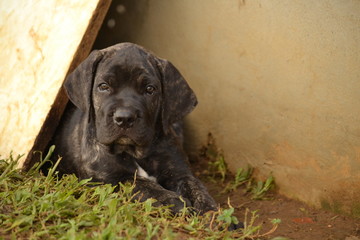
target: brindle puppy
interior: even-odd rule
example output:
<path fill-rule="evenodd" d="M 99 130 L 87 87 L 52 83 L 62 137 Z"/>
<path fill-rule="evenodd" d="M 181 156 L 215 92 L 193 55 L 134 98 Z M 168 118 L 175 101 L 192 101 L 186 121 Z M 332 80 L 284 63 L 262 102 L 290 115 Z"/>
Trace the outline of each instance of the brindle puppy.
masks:
<path fill-rule="evenodd" d="M 120 182 L 133 181 L 136 174 L 135 189 L 140 199 L 155 198 L 160 203 L 166 205 L 173 205 L 172 210 L 177 213 L 184 205 L 179 196 L 183 198 L 187 204 L 202 213 L 217 208 L 216 204 L 201 182 L 193 176 L 187 164 L 187 157 L 182 148 L 182 142 L 181 121 L 197 104 L 196 96 L 176 68 L 168 61 L 157 57 L 141 47 L 130 43 L 122 43 L 99 51 L 96 50 L 69 75 L 65 82 L 64 86 L 71 103 L 67 109 L 52 143 L 57 146 L 55 154 L 63 157 L 58 169 L 62 174 L 73 173 L 80 178 L 91 178 L 95 181 L 117 185 Z"/>

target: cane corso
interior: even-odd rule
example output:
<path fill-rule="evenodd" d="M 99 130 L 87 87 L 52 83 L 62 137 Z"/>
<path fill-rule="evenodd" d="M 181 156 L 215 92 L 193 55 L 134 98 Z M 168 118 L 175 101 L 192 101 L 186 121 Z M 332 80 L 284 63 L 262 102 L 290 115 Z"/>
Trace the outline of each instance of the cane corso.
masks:
<path fill-rule="evenodd" d="M 182 135 L 181 120 L 197 106 L 196 96 L 178 70 L 168 61 L 157 57 L 142 47 L 131 43 L 121 43 L 102 50 L 94 50 L 66 79 L 64 87 L 71 102 L 67 109 L 54 137 L 52 143 L 56 146 L 55 155 L 63 157 L 58 169 L 61 174 L 68 174 L 73 173 L 81 179 L 90 178 L 94 181 L 116 185 L 120 182 L 135 181 L 135 190 L 140 201 L 149 198 L 155 198 L 159 204 L 170 205 L 173 211 L 177 212 L 184 207 L 184 202 L 190 207 L 201 213 L 218 208 L 216 204 L 201 182 L 193 176 L 187 162 L 187 157 L 182 147 Z"/>

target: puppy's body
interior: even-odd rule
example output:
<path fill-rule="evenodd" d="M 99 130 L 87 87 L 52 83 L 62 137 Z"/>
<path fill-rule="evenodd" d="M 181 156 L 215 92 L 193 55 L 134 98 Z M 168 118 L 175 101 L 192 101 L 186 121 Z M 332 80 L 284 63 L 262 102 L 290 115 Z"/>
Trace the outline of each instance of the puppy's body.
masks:
<path fill-rule="evenodd" d="M 72 103 L 68 108 L 55 136 L 52 144 L 56 144 L 56 154 L 63 157 L 59 167 L 61 173 L 74 173 L 80 178 L 91 178 L 95 181 L 110 183 L 115 185 L 119 182 L 133 181 L 136 173 L 135 189 L 140 199 L 155 198 L 162 204 L 171 204 L 174 211 L 178 211 L 184 206 L 179 196 L 183 197 L 188 205 L 201 212 L 216 209 L 216 204 L 200 181 L 193 176 L 186 162 L 187 157 L 182 148 L 181 121 L 196 105 L 196 97 L 179 72 L 167 61 L 156 57 L 144 49 L 136 45 L 128 43 L 124 43 L 99 51 L 94 51 L 67 79 L 64 86 Z"/>

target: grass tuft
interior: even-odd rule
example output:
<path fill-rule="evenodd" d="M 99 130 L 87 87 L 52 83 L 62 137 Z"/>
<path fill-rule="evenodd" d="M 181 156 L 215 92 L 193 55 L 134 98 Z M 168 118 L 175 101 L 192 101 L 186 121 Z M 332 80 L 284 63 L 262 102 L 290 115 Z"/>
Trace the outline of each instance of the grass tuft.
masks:
<path fill-rule="evenodd" d="M 254 213 L 249 217 L 244 218 L 246 228 L 233 231 L 227 231 L 228 226 L 239 222 L 237 218 L 232 215 L 234 210 L 230 205 L 228 209 L 221 209 L 216 212 L 209 212 L 202 216 L 197 215 L 186 209 L 176 216 L 172 215 L 168 206 L 157 207 L 153 206 L 155 200 L 149 199 L 143 202 L 136 201 L 133 194 L 134 186 L 130 183 L 120 184 L 119 191 L 114 192 L 114 186 L 94 184 L 88 179 L 79 181 L 74 175 L 65 175 L 60 179 L 56 170 L 57 165 L 61 159 L 52 167 L 47 176 L 43 175 L 39 169 L 49 158 L 53 150 L 52 148 L 43 160 L 36 164 L 27 172 L 22 171 L 16 168 L 20 157 L 15 158 L 11 157 L 0 160 L 0 239 L 150 239 L 248 239 L 256 235 L 261 227 L 254 224 L 257 215 Z M 275 222 L 274 227 L 279 223 Z"/>
<path fill-rule="evenodd" d="M 205 158 L 208 163 L 207 169 L 206 169 L 201 173 L 208 176 L 208 180 L 218 184 L 220 183 L 224 185 L 224 190 L 220 193 L 228 193 L 234 191 L 243 185 L 246 185 L 246 191 L 251 193 L 251 198 L 255 200 L 263 200 L 268 198 L 267 193 L 271 190 L 275 188 L 275 178 L 271 175 L 264 181 L 255 181 L 253 174 L 254 170 L 253 167 L 249 166 L 245 169 L 246 168 L 238 168 L 234 176 L 230 171 L 227 166 L 222 149 L 217 147 L 215 139 L 209 132 L 206 146 L 202 148 L 200 153 L 201 157 Z"/>

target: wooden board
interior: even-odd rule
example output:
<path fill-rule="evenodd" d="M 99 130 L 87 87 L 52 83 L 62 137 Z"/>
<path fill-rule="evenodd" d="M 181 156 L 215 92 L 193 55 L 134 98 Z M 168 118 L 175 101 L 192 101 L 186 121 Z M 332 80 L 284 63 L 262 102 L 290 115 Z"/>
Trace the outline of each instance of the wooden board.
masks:
<path fill-rule="evenodd" d="M 0 125 L 0 158 L 7 158 L 12 151 L 13 156 L 20 154 L 24 155 L 18 167 L 29 167 L 36 159 L 32 152 L 38 150 L 43 151 L 56 127 L 67 102 L 67 98 L 60 88 L 67 74 L 71 71 L 88 55 L 111 1 L 112 0 L 40 0 L 36 1 L 19 0 L 15 1 L 0 1 Z"/>

